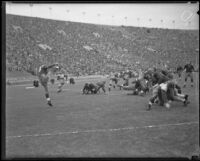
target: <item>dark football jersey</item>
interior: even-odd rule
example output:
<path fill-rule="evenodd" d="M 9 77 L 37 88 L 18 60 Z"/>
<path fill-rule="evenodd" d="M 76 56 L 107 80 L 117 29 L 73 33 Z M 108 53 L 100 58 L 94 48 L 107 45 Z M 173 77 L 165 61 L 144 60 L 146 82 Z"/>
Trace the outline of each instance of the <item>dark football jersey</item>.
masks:
<path fill-rule="evenodd" d="M 178 66 L 177 68 L 177 72 L 182 71 L 183 70 L 182 66 Z"/>
<path fill-rule="evenodd" d="M 44 75 L 48 74 L 48 70 L 47 66 L 43 65 L 41 66 L 40 67 L 38 73 L 39 75 L 44 74 L 46 74 Z"/>
<path fill-rule="evenodd" d="M 193 72 L 194 70 L 194 69 L 193 65 L 189 64 L 186 64 L 184 68 L 185 69 L 186 69 L 187 74 L 189 72 Z"/>
<path fill-rule="evenodd" d="M 158 72 L 156 72 L 153 74 L 154 80 L 154 84 L 158 84 L 156 83 L 160 84 L 165 82 L 169 80 L 169 78 L 163 74 Z"/>

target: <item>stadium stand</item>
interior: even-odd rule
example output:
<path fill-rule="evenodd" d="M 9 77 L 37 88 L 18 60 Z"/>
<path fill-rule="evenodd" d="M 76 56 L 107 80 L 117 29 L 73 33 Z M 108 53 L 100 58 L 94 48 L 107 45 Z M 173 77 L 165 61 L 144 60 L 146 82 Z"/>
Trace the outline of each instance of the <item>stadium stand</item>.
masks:
<path fill-rule="evenodd" d="M 6 68 L 10 71 L 25 71 L 34 75 L 35 75 L 38 67 L 42 64 L 50 64 L 56 62 L 62 63 L 69 74 L 76 75 L 82 75 L 109 74 L 110 72 L 119 71 L 130 68 L 134 68 L 138 66 L 145 68 L 157 64 L 162 64 L 166 63 L 171 67 L 176 68 L 177 64 L 183 65 L 190 60 L 195 64 L 199 64 L 197 58 L 199 45 L 199 31 L 174 30 L 154 28 L 133 27 L 97 25 L 72 22 L 68 22 L 37 18 L 10 15 L 6 15 Z"/>

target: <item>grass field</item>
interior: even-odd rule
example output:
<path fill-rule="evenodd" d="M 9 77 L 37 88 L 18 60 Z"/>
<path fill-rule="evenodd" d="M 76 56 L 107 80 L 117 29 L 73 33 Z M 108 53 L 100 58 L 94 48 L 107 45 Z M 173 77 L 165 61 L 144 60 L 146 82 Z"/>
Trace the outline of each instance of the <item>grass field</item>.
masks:
<path fill-rule="evenodd" d="M 80 81 L 73 85 L 65 84 L 63 93 L 56 93 L 56 86 L 50 86 L 50 95 L 52 99 L 53 107 L 48 107 L 44 95 L 44 91 L 42 87 L 31 89 L 26 89 L 27 85 L 9 86 L 6 87 L 6 153 L 7 158 L 24 157 L 110 157 L 190 157 L 199 154 L 199 90 L 198 81 L 193 89 L 188 86 L 182 90 L 184 93 L 188 93 L 191 103 L 185 108 L 182 103 L 173 102 L 171 109 L 167 110 L 166 108 L 155 105 L 151 111 L 146 111 L 146 107 L 150 94 L 144 97 L 139 96 L 127 95 L 128 92 L 124 91 L 114 90 L 106 94 L 102 93 L 95 95 L 82 95 L 81 90 L 85 81 Z"/>

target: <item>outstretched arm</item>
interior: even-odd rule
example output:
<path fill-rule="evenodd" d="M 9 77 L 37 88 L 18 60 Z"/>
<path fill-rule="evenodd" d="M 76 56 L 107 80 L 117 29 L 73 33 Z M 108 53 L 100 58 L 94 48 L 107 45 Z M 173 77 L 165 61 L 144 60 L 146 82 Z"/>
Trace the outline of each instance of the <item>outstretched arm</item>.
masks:
<path fill-rule="evenodd" d="M 53 68 L 55 66 L 59 66 L 58 63 L 57 63 L 47 66 L 47 69 Z"/>
<path fill-rule="evenodd" d="M 195 69 L 193 65 L 192 66 L 192 72 L 195 72 Z"/>

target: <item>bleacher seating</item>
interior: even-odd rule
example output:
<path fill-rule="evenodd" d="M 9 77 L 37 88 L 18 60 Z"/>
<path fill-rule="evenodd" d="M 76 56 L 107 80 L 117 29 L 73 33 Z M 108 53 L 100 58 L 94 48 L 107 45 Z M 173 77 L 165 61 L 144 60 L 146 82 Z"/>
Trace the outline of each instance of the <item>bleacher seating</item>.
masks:
<path fill-rule="evenodd" d="M 10 15 L 6 15 L 6 66 L 9 71 L 26 71 L 35 75 L 38 67 L 42 64 L 50 64 L 56 62 L 62 63 L 69 74 L 79 75 L 107 74 L 113 71 L 134 67 L 138 65 L 136 62 L 140 62 L 140 66 L 146 67 L 155 65 L 157 63 L 167 63 L 171 67 L 175 67 L 179 64 L 183 65 L 190 60 L 195 64 L 199 53 L 198 49 L 199 39 L 199 31 L 174 30 L 153 28 L 148 29 L 146 28 L 117 26 L 109 26 L 80 23 L 59 21 L 46 19 Z"/>

